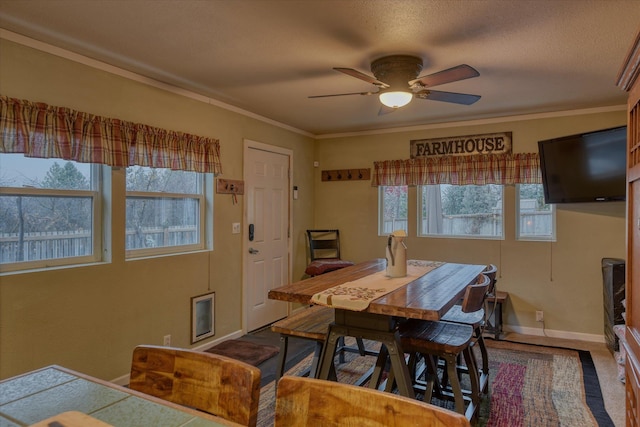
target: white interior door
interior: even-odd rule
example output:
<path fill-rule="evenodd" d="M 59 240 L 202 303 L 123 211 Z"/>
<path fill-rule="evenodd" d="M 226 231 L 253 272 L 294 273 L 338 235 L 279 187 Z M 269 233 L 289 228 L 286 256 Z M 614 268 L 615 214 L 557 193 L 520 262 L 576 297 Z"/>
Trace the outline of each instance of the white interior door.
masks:
<path fill-rule="evenodd" d="M 290 205 L 289 201 L 290 185 L 289 173 L 291 154 L 277 148 L 247 141 L 245 145 L 244 164 L 246 221 L 243 234 L 245 291 L 244 302 L 246 317 L 246 330 L 251 331 L 272 323 L 288 315 L 288 303 L 268 299 L 268 293 L 271 289 L 289 283 L 290 272 L 289 259 L 289 249 Z"/>

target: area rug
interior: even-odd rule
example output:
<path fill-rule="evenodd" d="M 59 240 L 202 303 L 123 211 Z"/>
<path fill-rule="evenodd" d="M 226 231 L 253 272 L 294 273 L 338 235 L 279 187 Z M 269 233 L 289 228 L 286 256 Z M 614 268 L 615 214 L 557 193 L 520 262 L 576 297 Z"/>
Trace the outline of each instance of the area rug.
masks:
<path fill-rule="evenodd" d="M 491 427 L 548 426 L 590 426 L 613 427 L 613 422 L 605 410 L 599 382 L 593 361 L 588 351 L 523 344 L 501 341 L 486 340 L 489 352 L 490 368 L 490 396 L 481 409 L 479 425 Z"/>
<path fill-rule="evenodd" d="M 530 426 L 541 427 L 560 426 L 583 427 L 590 426 L 610 427 L 614 425 L 605 409 L 594 364 L 588 351 L 487 340 L 490 363 L 490 392 L 488 398 L 483 399 L 477 425 L 483 427 L 511 427 Z M 346 363 L 337 365 L 339 381 L 354 384 L 373 364 L 376 358 L 369 356 L 362 357 L 356 354 L 346 354 Z M 272 382 L 261 389 L 258 427 L 273 425 L 275 405 L 275 384 Z M 311 362 L 311 355 L 288 371 L 287 375 L 299 375 Z"/>
<path fill-rule="evenodd" d="M 279 346 L 259 344 L 244 340 L 231 339 L 223 342 L 211 348 L 204 350 L 206 352 L 223 355 L 234 359 L 243 361 L 252 365 L 257 366 L 264 361 L 276 355 L 279 351 Z"/>

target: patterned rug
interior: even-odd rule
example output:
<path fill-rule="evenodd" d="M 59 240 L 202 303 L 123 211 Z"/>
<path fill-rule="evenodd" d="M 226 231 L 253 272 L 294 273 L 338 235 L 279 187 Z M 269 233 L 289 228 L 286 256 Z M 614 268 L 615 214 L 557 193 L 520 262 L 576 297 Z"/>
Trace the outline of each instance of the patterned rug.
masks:
<path fill-rule="evenodd" d="M 561 426 L 582 427 L 591 426 L 609 427 L 614 425 L 605 409 L 595 368 L 589 352 L 562 348 L 540 346 L 501 341 L 486 340 L 490 358 L 490 394 L 481 404 L 478 425 L 482 427 L 510 427 L 531 426 L 540 427 Z M 375 358 L 371 356 L 364 357 L 347 353 L 346 362 L 337 366 L 338 377 L 341 382 L 354 383 L 374 364 Z M 261 389 L 258 427 L 272 426 L 275 407 L 275 385 L 273 381 Z M 295 375 L 303 371 L 311 362 L 311 355 L 287 372 L 287 375 Z M 444 406 L 451 405 L 445 401 Z"/>
<path fill-rule="evenodd" d="M 546 426 L 613 426 L 614 424 L 605 410 L 597 374 L 590 353 L 586 351 L 514 343 L 502 341 L 486 340 L 488 346 L 490 365 L 490 395 L 481 410 L 480 425 L 491 427 Z"/>

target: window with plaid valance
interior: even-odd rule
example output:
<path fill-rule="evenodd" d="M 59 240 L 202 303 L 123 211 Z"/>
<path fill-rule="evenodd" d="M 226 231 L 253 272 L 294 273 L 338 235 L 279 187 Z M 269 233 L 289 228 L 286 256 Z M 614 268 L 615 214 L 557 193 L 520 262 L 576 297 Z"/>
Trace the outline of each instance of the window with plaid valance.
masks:
<path fill-rule="evenodd" d="M 96 163 L 119 167 L 137 165 L 150 167 L 218 174 L 222 172 L 219 141 L 217 140 L 116 119 L 102 117 L 61 107 L 50 106 L 46 104 L 0 96 L 0 153 L 24 153 L 26 157 L 57 158 L 85 163 Z"/>
<path fill-rule="evenodd" d="M 402 160 L 391 160 L 374 162 L 374 171 L 372 181 L 372 186 L 403 186 L 447 184 L 460 185 L 513 184 L 542 184 L 542 178 L 538 153 L 518 153 L 514 154 L 493 154 L 466 156 L 446 156 L 430 157 Z"/>

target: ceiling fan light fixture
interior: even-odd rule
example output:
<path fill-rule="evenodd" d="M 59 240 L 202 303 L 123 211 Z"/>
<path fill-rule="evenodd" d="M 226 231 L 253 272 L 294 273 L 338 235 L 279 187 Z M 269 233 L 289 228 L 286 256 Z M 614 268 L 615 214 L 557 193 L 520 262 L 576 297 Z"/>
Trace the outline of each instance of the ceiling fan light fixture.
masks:
<path fill-rule="evenodd" d="M 380 102 L 384 105 L 391 108 L 399 108 L 404 106 L 411 102 L 413 98 L 413 93 L 406 91 L 388 91 L 380 94 L 379 97 Z"/>

